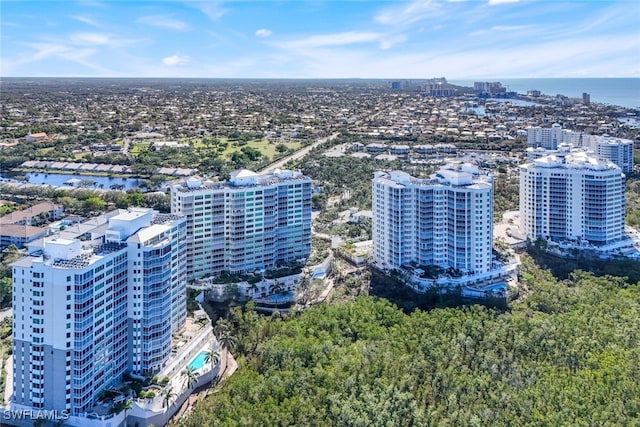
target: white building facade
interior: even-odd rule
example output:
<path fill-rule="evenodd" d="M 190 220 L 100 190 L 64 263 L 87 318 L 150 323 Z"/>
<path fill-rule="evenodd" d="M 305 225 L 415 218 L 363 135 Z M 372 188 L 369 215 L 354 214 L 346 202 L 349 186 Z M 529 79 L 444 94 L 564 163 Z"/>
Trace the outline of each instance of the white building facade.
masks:
<path fill-rule="evenodd" d="M 30 249 L 29 255 L 13 263 L 13 391 L 11 399 L 12 408 L 22 409 L 67 411 L 70 415 L 81 417 L 96 405 L 97 399 L 102 392 L 119 384 L 125 372 L 149 376 L 159 370 L 171 351 L 171 333 L 183 327 L 186 314 L 186 278 L 184 274 L 186 259 L 186 220 L 172 215 L 162 215 L 149 209 L 134 209 L 118 211 L 103 217 L 103 221 L 82 227 L 82 235 L 47 238 Z"/>
<path fill-rule="evenodd" d="M 587 135 L 583 141 L 583 147 L 594 152 L 598 158 L 612 162 L 621 168 L 622 172 L 626 174 L 633 172 L 633 160 L 634 141 L 627 139 L 604 136 Z"/>
<path fill-rule="evenodd" d="M 527 128 L 527 143 L 528 147 L 538 147 L 551 150 L 556 150 L 561 143 L 570 143 L 577 147 L 582 145 L 581 141 L 582 133 L 572 131 L 563 129 L 562 126 L 557 123 L 548 128 L 545 128 L 537 126 Z"/>
<path fill-rule="evenodd" d="M 311 179 L 298 172 L 277 170 L 260 175 L 248 170 L 239 170 L 232 173 L 229 182 L 212 182 L 191 178 L 171 188 L 171 213 L 185 216 L 187 221 L 187 276 L 191 279 L 217 275 L 224 271 L 238 273 L 274 268 L 280 263 L 303 261 L 309 256 L 311 249 Z"/>
<path fill-rule="evenodd" d="M 373 239 L 373 261 L 380 268 L 387 270 L 395 269 L 412 264 L 419 266 L 435 266 L 455 269 L 465 274 L 476 274 L 488 272 L 492 266 L 493 228 L 493 190 L 491 176 L 480 174 L 478 168 L 472 165 L 447 165 L 428 179 L 418 179 L 398 170 L 388 173 L 376 172 L 372 181 Z"/>
<path fill-rule="evenodd" d="M 565 129 L 558 124 L 553 124 L 550 128 L 534 127 L 527 128 L 527 144 L 529 148 L 528 152 L 533 153 L 540 153 L 545 150 L 555 150 L 562 149 L 562 146 L 578 148 L 593 152 L 599 159 L 612 162 L 619 166 L 623 173 L 629 173 L 633 171 L 633 155 L 634 143 L 632 140 L 602 135 L 590 135 Z M 555 154 L 552 151 L 547 154 Z M 542 157 L 540 154 L 536 157 Z"/>
<path fill-rule="evenodd" d="M 624 196 L 624 175 L 619 167 L 611 162 L 601 160 L 594 156 L 585 152 L 571 152 L 561 156 L 552 155 L 539 158 L 520 167 L 520 230 L 529 239 L 545 238 L 554 241 L 583 241 L 595 246 L 606 246 L 625 240 L 624 229 L 625 201 Z"/>

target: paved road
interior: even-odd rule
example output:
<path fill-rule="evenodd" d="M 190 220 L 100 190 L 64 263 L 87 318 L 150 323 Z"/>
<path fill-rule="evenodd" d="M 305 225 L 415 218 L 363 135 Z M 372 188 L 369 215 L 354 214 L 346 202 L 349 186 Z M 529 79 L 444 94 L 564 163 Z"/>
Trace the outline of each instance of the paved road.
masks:
<path fill-rule="evenodd" d="M 299 150 L 292 154 L 260 170 L 259 173 L 270 171 L 278 168 L 282 168 L 285 164 L 291 160 L 295 160 L 299 159 L 303 157 L 307 154 L 314 148 L 320 145 L 329 140 L 335 139 L 340 133 L 335 133 L 327 137 L 319 139 L 312 144 Z"/>
<path fill-rule="evenodd" d="M 130 155 L 129 154 L 130 143 L 130 139 L 128 138 L 124 138 L 123 141 L 124 144 L 123 145 L 122 153 L 126 156 Z"/>

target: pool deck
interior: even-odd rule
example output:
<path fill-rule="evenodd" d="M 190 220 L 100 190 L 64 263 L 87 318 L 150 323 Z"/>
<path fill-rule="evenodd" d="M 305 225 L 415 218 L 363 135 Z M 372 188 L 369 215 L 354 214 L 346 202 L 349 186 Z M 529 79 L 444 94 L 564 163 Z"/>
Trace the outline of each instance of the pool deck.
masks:
<path fill-rule="evenodd" d="M 190 361 L 186 368 L 190 368 L 196 370 L 196 371 L 200 369 L 205 365 L 207 356 L 206 352 L 202 351 L 201 352 L 197 354 L 195 358 Z"/>

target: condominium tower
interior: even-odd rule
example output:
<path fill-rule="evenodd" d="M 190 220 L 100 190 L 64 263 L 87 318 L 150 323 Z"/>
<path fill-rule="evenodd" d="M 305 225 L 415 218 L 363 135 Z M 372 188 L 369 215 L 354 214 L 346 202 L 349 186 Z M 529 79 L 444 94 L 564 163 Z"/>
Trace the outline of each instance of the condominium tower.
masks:
<path fill-rule="evenodd" d="M 625 239 L 624 230 L 625 201 L 624 196 L 624 175 L 619 167 L 612 162 L 599 159 L 593 155 L 579 150 L 579 152 L 569 152 L 562 156 L 554 155 L 539 158 L 520 167 L 520 230 L 528 239 L 547 238 L 556 241 L 570 240 L 587 242 L 595 246 L 606 246 Z"/>
<path fill-rule="evenodd" d="M 311 251 L 311 179 L 298 172 L 277 169 L 272 172 L 257 174 L 248 170 L 238 170 L 232 173 L 229 182 L 214 182 L 191 178 L 171 188 L 171 212 L 185 216 L 187 221 L 187 277 L 198 278 L 209 275 L 217 275 L 224 271 L 238 273 L 275 268 L 280 263 L 306 260 Z"/>
<path fill-rule="evenodd" d="M 581 146 L 583 134 L 580 132 L 574 132 L 570 130 L 563 129 L 561 125 L 556 123 L 547 128 L 537 126 L 527 128 L 527 145 L 530 147 L 538 147 L 551 150 L 557 149 L 560 144 L 565 143 L 571 144 L 576 147 Z"/>
<path fill-rule="evenodd" d="M 590 135 L 583 137 L 583 147 L 594 152 L 599 159 L 610 161 L 620 167 L 624 174 L 633 172 L 634 156 L 633 158 L 634 142 L 629 139 L 617 138 L 606 136 L 599 136 Z"/>
<path fill-rule="evenodd" d="M 493 190 L 491 176 L 481 174 L 476 166 L 467 164 L 445 166 L 428 179 L 417 179 L 404 172 L 376 172 L 372 181 L 373 237 L 373 260 L 378 267 L 389 270 L 412 264 L 423 266 L 436 266 L 456 269 L 468 274 L 484 273 L 491 269 L 493 238 Z"/>
<path fill-rule="evenodd" d="M 608 136 L 609 135 L 592 135 L 566 129 L 563 129 L 561 125 L 557 124 L 553 124 L 550 128 L 534 127 L 527 128 L 527 143 L 528 147 L 538 149 L 537 152 L 541 149 L 552 150 L 556 150 L 563 146 L 570 146 L 576 148 L 581 148 L 593 152 L 599 159 L 612 162 L 619 166 L 625 174 L 633 171 L 633 155 L 634 143 L 632 140 Z"/>
<path fill-rule="evenodd" d="M 45 239 L 29 248 L 29 255 L 13 263 L 13 391 L 11 399 L 12 409 L 32 409 L 65 410 L 74 416 L 82 416 L 95 406 L 101 392 L 119 384 L 125 371 L 140 375 L 151 375 L 159 370 L 171 352 L 171 334 L 182 328 L 186 317 L 185 244 L 185 220 L 174 215 L 160 215 L 152 209 L 135 209 L 115 211 L 77 227 L 77 234 L 68 231 Z"/>

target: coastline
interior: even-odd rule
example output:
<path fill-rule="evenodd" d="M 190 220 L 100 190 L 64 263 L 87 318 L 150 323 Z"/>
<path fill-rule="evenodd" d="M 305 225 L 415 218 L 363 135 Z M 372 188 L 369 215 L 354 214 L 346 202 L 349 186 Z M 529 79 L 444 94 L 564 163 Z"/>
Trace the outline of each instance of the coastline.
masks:
<path fill-rule="evenodd" d="M 477 79 L 473 80 L 467 79 L 453 79 L 448 83 L 473 87 L 474 81 L 499 81 L 509 91 L 524 95 L 530 90 L 539 90 L 543 95 L 550 96 L 562 95 L 571 98 L 582 98 L 582 93 L 588 93 L 592 103 L 617 106 L 619 107 L 640 110 L 640 78 L 633 77 L 615 78 L 607 78 L 593 77 L 585 78 L 581 77 L 573 78 L 507 78 Z"/>

